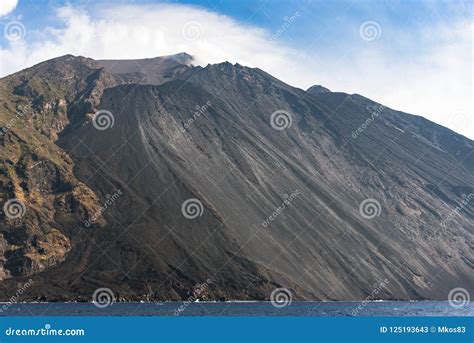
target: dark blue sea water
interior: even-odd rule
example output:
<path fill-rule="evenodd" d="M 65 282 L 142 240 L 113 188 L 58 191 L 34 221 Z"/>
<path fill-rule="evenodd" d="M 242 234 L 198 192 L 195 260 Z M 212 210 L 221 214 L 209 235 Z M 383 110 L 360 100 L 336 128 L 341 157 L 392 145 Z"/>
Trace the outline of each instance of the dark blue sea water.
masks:
<path fill-rule="evenodd" d="M 172 316 L 176 315 L 185 316 L 474 316 L 474 304 L 470 303 L 461 308 L 452 307 L 447 301 L 432 301 L 402 302 L 389 301 L 383 302 L 293 302 L 282 308 L 276 308 L 269 302 L 230 302 L 208 303 L 204 302 L 196 303 L 171 302 L 157 303 L 114 303 L 104 308 L 99 308 L 92 303 L 34 303 L 0 304 L 1 311 L 0 316 Z"/>

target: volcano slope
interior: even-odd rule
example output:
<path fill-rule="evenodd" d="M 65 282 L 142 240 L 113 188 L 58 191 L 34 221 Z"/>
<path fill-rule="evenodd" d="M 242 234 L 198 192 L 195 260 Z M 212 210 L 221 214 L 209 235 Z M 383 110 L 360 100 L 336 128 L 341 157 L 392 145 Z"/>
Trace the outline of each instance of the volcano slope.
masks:
<path fill-rule="evenodd" d="M 474 142 L 423 118 L 396 111 L 358 95 L 331 92 L 320 85 L 306 91 L 289 86 L 261 70 L 227 63 L 196 67 L 190 64 L 186 54 L 173 57 L 132 61 L 98 61 L 70 55 L 47 61 L 1 80 L 1 198 L 3 205 L 13 198 L 22 203 L 22 215 L 15 218 L 3 209 L 0 227 L 2 279 L 0 290 L 1 298 L 9 298 L 19 282 L 32 278 L 34 286 L 24 295 L 24 299 L 71 300 L 90 300 L 95 288 L 109 287 L 118 299 L 173 300 L 187 298 L 198 284 L 207 284 L 199 296 L 204 299 L 268 299 L 275 288 L 286 288 L 294 299 L 358 300 L 366 297 L 383 282 L 377 297 L 384 299 L 446 299 L 451 288 L 462 287 L 473 294 L 474 276 Z"/>

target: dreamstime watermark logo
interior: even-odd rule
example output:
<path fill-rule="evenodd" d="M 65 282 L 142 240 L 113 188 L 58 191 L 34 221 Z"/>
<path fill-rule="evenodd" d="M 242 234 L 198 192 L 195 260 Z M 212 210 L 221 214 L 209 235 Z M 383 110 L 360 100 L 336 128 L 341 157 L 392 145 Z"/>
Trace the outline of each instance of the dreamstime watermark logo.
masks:
<path fill-rule="evenodd" d="M 19 21 L 10 21 L 5 25 L 4 30 L 4 35 L 7 40 L 11 42 L 14 42 L 23 39 L 26 33 L 26 30 L 24 25 Z"/>
<path fill-rule="evenodd" d="M 374 287 L 370 294 L 365 298 L 365 300 L 352 310 L 352 315 L 354 316 L 358 315 L 360 311 L 366 307 L 368 303 L 372 301 L 377 300 L 380 298 L 378 295 L 386 285 L 388 285 L 389 281 L 388 279 L 384 279 L 383 281 L 378 284 L 374 285 Z"/>
<path fill-rule="evenodd" d="M 464 307 L 468 305 L 470 301 L 470 295 L 469 293 L 466 289 L 459 287 L 451 290 L 448 295 L 448 301 L 450 305 L 454 308 L 459 309 Z"/>
<path fill-rule="evenodd" d="M 176 139 L 177 138 L 181 135 L 185 133 L 194 123 L 197 119 L 207 112 L 210 106 L 212 105 L 210 101 L 208 101 L 203 105 L 197 105 L 193 114 L 183 125 L 176 133 L 174 138 Z"/>
<path fill-rule="evenodd" d="M 17 198 L 13 198 L 5 202 L 3 207 L 3 211 L 6 217 L 10 219 L 16 219 L 20 218 L 24 216 L 26 211 L 26 208 L 23 202 Z"/>
<path fill-rule="evenodd" d="M 45 336 L 49 337 L 56 336 L 85 336 L 85 329 L 56 329 L 52 328 L 50 324 L 45 324 L 44 327 L 36 328 L 29 328 L 25 329 L 24 326 L 20 329 L 14 328 L 15 327 L 10 327 L 5 330 L 5 336 L 17 336 L 19 337 L 24 336 L 38 336 L 42 337 Z"/>
<path fill-rule="evenodd" d="M 184 201 L 181 208 L 181 211 L 184 217 L 188 219 L 194 219 L 198 217 L 202 216 L 204 210 L 202 202 L 198 199 L 194 198 L 191 198 Z"/>
<path fill-rule="evenodd" d="M 104 110 L 98 110 L 100 111 L 96 111 L 93 117 L 93 125 L 96 129 L 101 131 L 106 130 L 113 127 L 115 120 L 114 116 L 110 111 Z"/>
<path fill-rule="evenodd" d="M 381 31 L 382 31 L 380 26 L 377 22 L 373 21 L 366 21 L 360 25 L 359 32 L 361 38 L 366 41 L 372 41 L 378 39 L 381 35 Z"/>
<path fill-rule="evenodd" d="M 271 114 L 270 121 L 271 127 L 276 130 L 283 130 L 288 128 L 291 127 L 292 123 L 292 118 L 291 114 L 287 111 L 283 110 L 277 110 Z"/>
<path fill-rule="evenodd" d="M 393 9 L 394 9 L 399 5 L 400 1 L 401 0 L 386 0 L 385 2 Z"/>
<path fill-rule="evenodd" d="M 461 131 L 465 129 L 471 127 L 472 129 L 472 124 L 471 119 L 472 121 L 472 115 L 468 115 L 465 111 L 458 110 L 453 112 L 450 117 L 450 122 L 454 128 L 456 130 Z"/>
<path fill-rule="evenodd" d="M 116 34 L 117 26 L 120 26 L 121 21 L 117 18 L 112 18 L 108 17 L 106 22 L 102 22 L 98 23 L 98 26 L 91 28 L 93 32 L 90 32 L 90 41 L 97 41 L 101 39 L 101 37 L 107 37 Z M 134 27 L 136 33 L 139 37 L 142 34 L 144 25 L 135 24 Z M 80 51 L 86 49 L 88 43 L 89 45 L 89 40 L 85 41 L 85 40 L 81 41 L 83 49 L 79 48 Z"/>
<path fill-rule="evenodd" d="M 30 288 L 33 283 L 33 279 L 29 279 L 28 281 L 23 284 L 19 283 L 18 286 L 17 290 L 14 296 L 13 296 L 4 303 L 2 305 L 0 308 L 0 313 L 6 312 L 8 308 L 13 305 L 17 303 L 21 295 L 26 292 L 27 289 Z"/>
<path fill-rule="evenodd" d="M 202 299 L 204 298 L 205 300 L 205 293 L 209 286 L 212 282 L 209 278 L 204 283 L 195 285 L 192 292 L 191 296 L 188 297 L 186 301 L 175 310 L 174 313 L 175 316 L 179 316 L 181 313 L 185 311 L 188 306 L 192 303 Z"/>
<path fill-rule="evenodd" d="M 474 193 L 471 193 L 467 195 L 463 195 L 463 200 L 457 205 L 455 209 L 450 212 L 446 218 L 441 221 L 441 225 L 442 227 L 446 227 L 450 221 L 452 221 L 456 215 L 461 213 L 460 212 L 474 199 Z"/>
<path fill-rule="evenodd" d="M 11 128 L 15 126 L 15 125 L 21 118 L 27 114 L 27 112 L 31 110 L 31 106 L 27 105 L 26 106 L 18 108 L 15 117 L 14 117 L 7 122 L 5 126 L 0 127 L 0 136 L 5 135 Z"/>
<path fill-rule="evenodd" d="M 109 306 L 112 305 L 115 301 L 115 297 L 114 293 L 111 289 L 107 288 L 99 288 L 94 291 L 94 292 L 92 296 L 92 301 L 96 307 L 100 308 L 104 308 Z"/>
<path fill-rule="evenodd" d="M 363 200 L 360 204 L 359 209 L 360 215 L 364 218 L 368 219 L 372 219 L 380 215 L 381 211 L 381 205 L 378 200 L 371 198 L 370 198 Z"/>
<path fill-rule="evenodd" d="M 188 22 L 183 26 L 182 30 L 182 34 L 185 39 L 190 41 L 199 39 L 202 35 L 203 29 L 202 31 L 202 26 L 198 23 L 194 21 L 190 21 L 192 22 Z"/>
<path fill-rule="evenodd" d="M 116 201 L 119 197 L 123 194 L 121 188 L 111 195 L 109 194 L 106 195 L 106 200 L 100 208 L 88 219 L 84 222 L 85 227 L 89 227 L 99 219 Z"/>
<path fill-rule="evenodd" d="M 383 105 L 375 105 L 371 106 L 367 106 L 367 110 L 371 113 L 371 116 L 355 130 L 352 133 L 352 138 L 355 139 L 363 132 L 364 132 L 367 127 L 378 117 L 384 112 L 385 108 Z"/>
<path fill-rule="evenodd" d="M 297 188 L 293 193 L 289 195 L 285 195 L 285 199 L 280 206 L 277 207 L 274 211 L 268 218 L 263 221 L 262 226 L 266 227 L 278 217 L 300 194 L 300 192 Z"/>
<path fill-rule="evenodd" d="M 272 35 L 271 40 L 274 41 L 278 39 L 297 19 L 300 15 L 300 14 L 297 10 L 294 14 L 288 17 L 289 16 L 286 16 L 283 18 L 284 20 L 283 24 L 278 28 L 276 32 Z"/>
<path fill-rule="evenodd" d="M 291 305 L 292 301 L 292 293 L 286 288 L 276 288 L 271 292 L 270 299 L 272 305 L 277 308 L 282 308 Z"/>

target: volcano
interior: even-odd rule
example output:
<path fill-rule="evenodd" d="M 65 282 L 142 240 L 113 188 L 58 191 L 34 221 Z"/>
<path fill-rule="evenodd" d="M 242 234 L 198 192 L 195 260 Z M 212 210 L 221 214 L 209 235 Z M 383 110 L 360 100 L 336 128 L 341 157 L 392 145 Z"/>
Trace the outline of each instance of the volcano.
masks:
<path fill-rule="evenodd" d="M 20 282 L 32 279 L 33 285 L 21 297 L 25 300 L 89 300 L 97 287 L 109 287 L 119 300 L 185 300 L 201 284 L 203 300 L 265 300 L 275 288 L 285 288 L 295 300 L 362 300 L 377 288 L 379 299 L 446 299 L 451 288 L 462 287 L 474 293 L 474 141 L 421 117 L 394 110 L 360 95 L 335 92 L 317 84 L 306 91 L 289 85 L 261 70 L 227 62 L 195 67 L 191 55 L 184 54 L 137 60 L 97 60 L 69 55 L 56 58 L 0 79 L 0 229 L 0 299 L 10 299 Z"/>

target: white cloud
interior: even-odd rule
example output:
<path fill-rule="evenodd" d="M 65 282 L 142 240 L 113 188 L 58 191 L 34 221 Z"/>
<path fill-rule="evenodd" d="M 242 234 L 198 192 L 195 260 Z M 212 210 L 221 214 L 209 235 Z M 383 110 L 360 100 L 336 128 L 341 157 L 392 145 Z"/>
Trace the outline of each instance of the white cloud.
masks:
<path fill-rule="evenodd" d="M 0 5 L 0 17 L 3 16 L 5 16 L 13 11 L 16 7 L 18 3 L 18 0 L 1 0 Z"/>
<path fill-rule="evenodd" d="M 185 52 L 194 56 L 200 65 L 227 61 L 260 68 L 292 85 L 306 88 L 314 84 L 321 84 L 333 90 L 362 94 L 393 108 L 421 115 L 474 139 L 472 101 L 472 24 L 427 28 L 425 34 L 432 40 L 422 55 L 414 56 L 409 60 L 394 55 L 386 47 L 393 43 L 386 28 L 382 26 L 383 33 L 378 42 L 361 41 L 359 46 L 349 47 L 347 56 L 314 57 L 309 51 L 291 49 L 283 44 L 286 32 L 274 33 L 252 26 L 243 25 L 226 16 L 194 7 L 182 5 L 158 4 L 106 7 L 92 14 L 71 6 L 60 8 L 56 13 L 63 25 L 62 29 L 48 28 L 41 32 L 27 32 L 38 37 L 31 44 L 22 39 L 11 42 L 9 47 L 1 51 L 0 75 L 6 75 L 47 59 L 66 54 L 81 55 L 98 59 L 143 58 Z M 298 25 L 297 17 L 292 25 Z M 353 29 L 359 34 L 358 26 Z"/>
<path fill-rule="evenodd" d="M 120 6 L 104 9 L 93 17 L 88 13 L 73 7 L 63 7 L 57 11 L 57 16 L 65 24 L 63 29 L 47 29 L 38 34 L 43 38 L 33 43 L 27 43 L 23 40 L 11 42 L 10 47 L 3 51 L 2 63 L 0 67 L 0 75 L 5 75 L 47 59 L 66 54 L 81 55 L 94 58 L 144 58 L 176 53 L 184 51 L 194 55 L 200 64 L 217 63 L 226 60 L 252 66 L 261 66 L 258 61 L 266 61 L 263 65 L 282 66 L 286 64 L 289 49 L 275 44 L 269 44 L 269 34 L 258 28 L 241 25 L 228 17 L 193 7 L 161 4 L 153 6 Z"/>
<path fill-rule="evenodd" d="M 426 28 L 422 34 L 426 36 L 422 40 L 424 45 L 422 49 L 415 49 L 404 56 L 396 55 L 387 46 L 359 51 L 340 63 L 329 62 L 328 69 L 332 75 L 337 75 L 344 78 L 334 83 L 336 89 L 362 94 L 395 109 L 422 116 L 464 135 L 472 139 L 474 138 L 473 87 L 474 68 L 472 31 L 474 33 L 474 26 L 472 22 L 455 22 L 447 26 L 439 25 L 435 27 Z M 332 83 L 331 76 L 326 73 L 322 82 Z M 394 44 L 390 36 L 387 40 L 387 45 Z"/>

